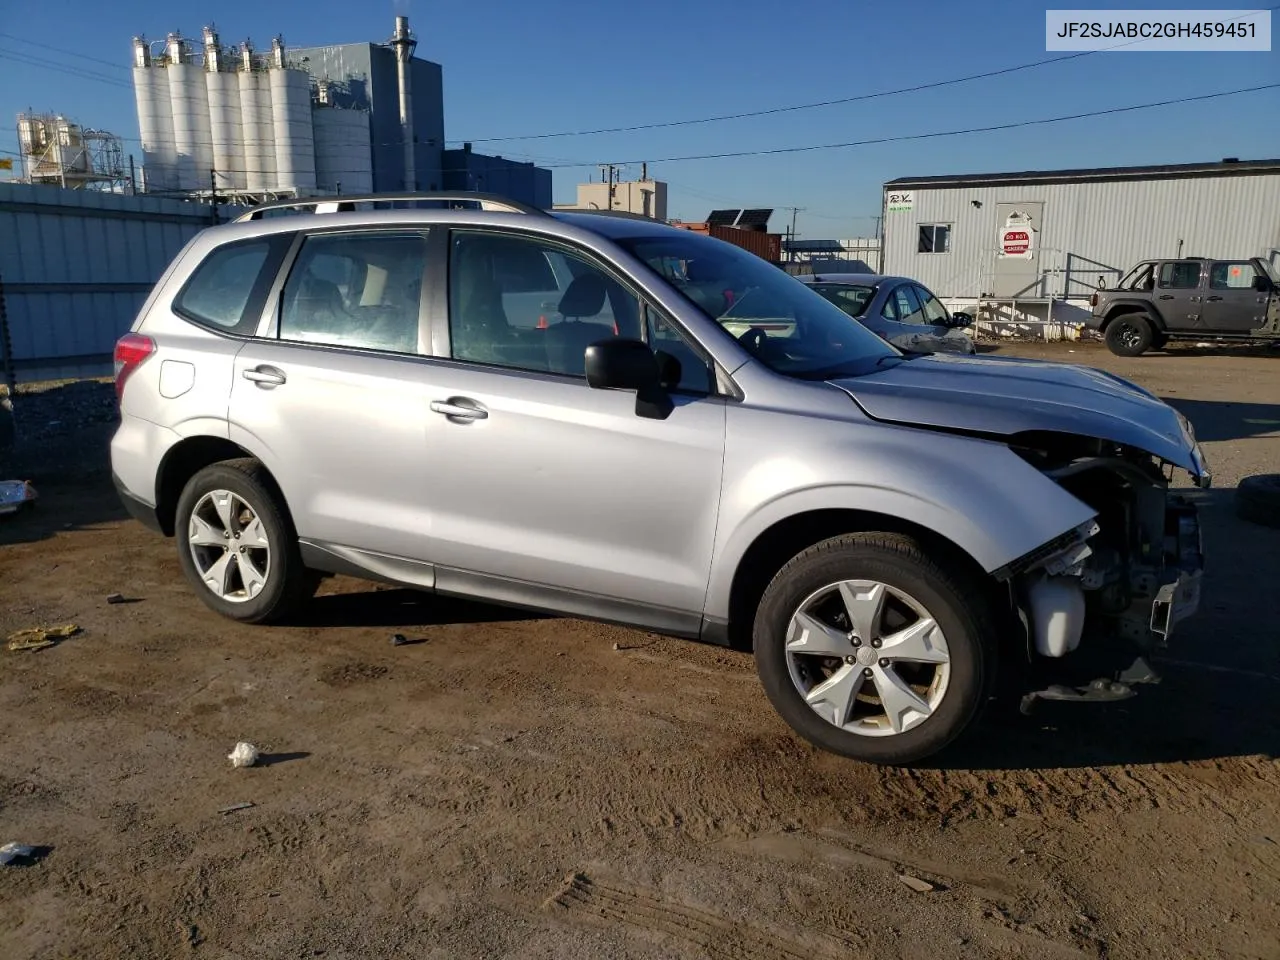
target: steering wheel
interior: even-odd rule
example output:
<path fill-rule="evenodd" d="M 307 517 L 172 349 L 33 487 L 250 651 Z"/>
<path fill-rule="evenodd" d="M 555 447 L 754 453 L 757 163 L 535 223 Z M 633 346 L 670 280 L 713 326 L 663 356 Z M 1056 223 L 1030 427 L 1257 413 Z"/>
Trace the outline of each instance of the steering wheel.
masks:
<path fill-rule="evenodd" d="M 767 343 L 769 338 L 765 332 L 758 328 L 750 328 L 738 337 L 739 342 L 754 353 L 758 354 L 763 350 Z"/>

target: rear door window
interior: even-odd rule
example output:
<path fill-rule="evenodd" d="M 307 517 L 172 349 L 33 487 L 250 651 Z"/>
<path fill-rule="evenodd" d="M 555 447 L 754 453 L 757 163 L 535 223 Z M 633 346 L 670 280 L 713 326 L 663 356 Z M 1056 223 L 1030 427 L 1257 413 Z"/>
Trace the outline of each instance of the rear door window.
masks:
<path fill-rule="evenodd" d="M 425 230 L 319 234 L 307 237 L 290 272 L 282 294 L 278 336 L 280 340 L 403 353 L 417 353 L 424 270 L 427 257 L 427 240 Z"/>
<path fill-rule="evenodd" d="M 890 294 L 895 303 L 899 322 L 914 324 L 923 324 L 923 312 L 911 285 L 905 284 L 899 286 Z"/>
<path fill-rule="evenodd" d="M 1214 263 L 1211 268 L 1209 285 L 1211 289 L 1220 290 L 1231 290 L 1235 289 L 1252 290 L 1254 280 L 1258 273 L 1252 262 L 1224 262 Z"/>

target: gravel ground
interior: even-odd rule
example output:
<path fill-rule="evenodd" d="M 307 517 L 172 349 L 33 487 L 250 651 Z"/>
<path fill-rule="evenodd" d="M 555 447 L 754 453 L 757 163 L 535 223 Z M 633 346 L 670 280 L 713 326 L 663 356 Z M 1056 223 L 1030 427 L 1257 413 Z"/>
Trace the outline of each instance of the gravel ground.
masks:
<path fill-rule="evenodd" d="M 906 771 L 874 768 L 820 753 L 795 738 L 769 708 L 747 656 L 622 629 L 424 596 L 341 578 L 327 582 L 304 624 L 272 629 L 239 626 L 208 613 L 181 580 L 173 545 L 124 520 L 105 473 L 111 386 L 61 386 L 14 398 L 23 439 L 0 473 L 38 482 L 38 507 L 0 523 L 0 632 L 73 621 L 83 632 L 39 653 L 0 653 L 0 838 L 47 846 L 35 866 L 0 868 L 0 957 L 422 958 L 895 957 L 1280 958 L 1280 634 L 1272 592 L 1280 581 L 1280 533 L 1235 519 L 1230 492 L 1244 474 L 1280 471 L 1280 358 L 1260 352 L 1182 350 L 1122 361 L 1091 345 L 1018 345 L 999 351 L 1087 363 L 1136 379 L 1188 413 L 1207 447 L 1216 481 L 1202 499 L 1210 564 L 1201 614 L 1184 624 L 1158 685 L 1109 708 L 1049 705 L 1032 719 L 991 716 L 958 752 Z M 225 755 L 243 738 L 266 754 L 260 767 L 233 770 Z M 898 875 L 926 880 L 930 889 L 913 890 Z M 393 631 L 420 642 L 393 648 Z M 114 591 L 137 603 L 106 604 Z"/>

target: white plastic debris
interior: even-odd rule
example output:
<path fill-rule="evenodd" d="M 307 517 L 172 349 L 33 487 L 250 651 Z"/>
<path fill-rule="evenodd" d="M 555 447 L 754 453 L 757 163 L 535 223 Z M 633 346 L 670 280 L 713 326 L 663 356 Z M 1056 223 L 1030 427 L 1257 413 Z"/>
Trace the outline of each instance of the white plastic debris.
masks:
<path fill-rule="evenodd" d="M 247 742 L 238 742 L 228 757 L 234 767 L 240 768 L 253 766 L 259 758 L 259 752 L 256 746 Z"/>
<path fill-rule="evenodd" d="M 33 857 L 36 849 L 32 846 L 13 842 L 0 846 L 0 864 L 10 865 Z"/>
<path fill-rule="evenodd" d="M 31 502 L 37 499 L 36 489 L 27 481 L 13 480 L 0 482 L 0 514 L 14 513 Z"/>

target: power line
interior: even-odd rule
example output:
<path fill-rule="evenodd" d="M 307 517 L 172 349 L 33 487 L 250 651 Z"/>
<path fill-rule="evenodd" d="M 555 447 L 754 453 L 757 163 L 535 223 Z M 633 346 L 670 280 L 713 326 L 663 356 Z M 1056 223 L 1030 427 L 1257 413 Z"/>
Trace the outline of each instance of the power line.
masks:
<path fill-rule="evenodd" d="M 644 162 L 665 163 L 799 153 L 956 136 L 976 133 L 1000 131 L 1117 114 L 1153 108 L 1208 100 L 1278 88 L 1280 82 L 1250 87 L 1155 102 L 1119 107 L 1068 115 L 954 130 L 894 136 L 847 142 L 667 157 L 663 158 L 646 158 Z M 615 161 L 622 164 L 643 162 L 639 160 Z M 551 165 L 552 169 L 567 165 Z"/>
<path fill-rule="evenodd" d="M 21 37 L 0 31 L 0 37 L 21 43 L 104 65 L 117 69 L 127 70 L 131 68 L 121 63 L 98 58 Z"/>
<path fill-rule="evenodd" d="M 1053 64 L 1077 59 L 1145 42 L 1144 37 L 1097 50 L 1080 51 L 980 73 L 889 90 L 808 103 L 699 118 L 634 125 L 505 137 L 469 138 L 469 142 L 477 143 L 574 137 L 653 130 L 766 116 L 866 101 L 944 87 L 1011 74 Z M 1280 10 L 1280 4 L 1264 9 L 1272 12 Z M 1253 13 L 1249 16 L 1234 18 L 1231 22 L 1250 19 Z"/>
<path fill-rule="evenodd" d="M 0 48 L 0 55 L 4 59 L 30 66 L 51 70 L 81 79 L 91 80 L 98 83 L 103 83 L 128 89 L 132 89 L 132 84 L 124 80 L 99 74 L 71 65 L 58 63 L 41 58 L 34 57 L 22 52 Z"/>

